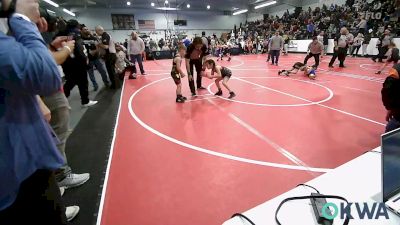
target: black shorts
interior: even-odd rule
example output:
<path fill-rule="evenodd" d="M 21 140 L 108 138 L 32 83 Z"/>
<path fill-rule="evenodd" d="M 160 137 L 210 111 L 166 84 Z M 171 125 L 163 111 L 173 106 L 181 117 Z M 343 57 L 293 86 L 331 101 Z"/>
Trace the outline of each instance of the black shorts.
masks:
<path fill-rule="evenodd" d="M 305 66 L 305 64 L 298 62 L 294 64 L 293 67 L 295 69 L 299 69 L 304 66 Z"/>
<path fill-rule="evenodd" d="M 181 84 L 181 81 L 180 74 L 175 73 L 171 73 L 171 77 L 173 78 L 175 84 L 177 85 Z"/>
<path fill-rule="evenodd" d="M 227 69 L 223 69 L 225 70 L 221 71 L 222 78 L 229 77 L 227 78 L 231 78 L 232 74 L 231 70 Z"/>
<path fill-rule="evenodd" d="M 390 63 L 391 62 L 395 62 L 393 63 L 397 64 L 399 60 L 399 58 L 390 58 L 392 57 L 388 58 L 387 62 Z"/>

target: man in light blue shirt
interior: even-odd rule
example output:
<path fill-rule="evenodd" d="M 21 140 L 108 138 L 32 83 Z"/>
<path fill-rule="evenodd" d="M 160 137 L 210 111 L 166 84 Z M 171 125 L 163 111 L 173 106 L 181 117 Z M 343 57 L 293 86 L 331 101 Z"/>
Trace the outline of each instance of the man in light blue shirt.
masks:
<path fill-rule="evenodd" d="M 50 224 L 54 225 L 65 224 L 65 209 L 60 198 L 59 190 L 55 181 L 53 171 L 63 165 L 63 159 L 56 147 L 55 143 L 56 139 L 49 126 L 44 119 L 37 102 L 36 95 L 50 95 L 61 89 L 61 81 L 56 64 L 44 42 L 35 23 L 40 21 L 37 0 L 17 0 L 14 7 L 16 13 L 8 20 L 13 37 L 7 36 L 4 32 L 0 32 L 0 224 Z M 2 9 L 7 9 L 11 0 L 2 0 Z"/>

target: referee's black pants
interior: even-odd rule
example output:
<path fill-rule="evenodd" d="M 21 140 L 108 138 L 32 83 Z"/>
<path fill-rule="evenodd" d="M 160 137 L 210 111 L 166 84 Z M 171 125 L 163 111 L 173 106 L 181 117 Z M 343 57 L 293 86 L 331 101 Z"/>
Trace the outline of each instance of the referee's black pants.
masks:
<path fill-rule="evenodd" d="M 304 64 L 307 64 L 308 60 L 312 57 L 314 57 L 315 62 L 315 66 L 318 67 L 320 62 L 320 53 L 316 54 L 314 54 L 310 52 L 305 58 L 304 60 Z"/>
<path fill-rule="evenodd" d="M 197 75 L 196 80 L 197 88 L 203 87 L 202 86 L 202 78 L 201 74 L 202 70 L 202 59 L 190 59 L 189 65 L 190 67 L 190 73 L 192 74 L 193 80 L 189 80 L 189 84 L 191 92 L 191 93 L 195 95 L 196 93 L 196 88 L 194 78 L 194 67 L 196 70 Z"/>
<path fill-rule="evenodd" d="M 335 61 L 337 57 L 338 59 L 340 63 L 339 62 L 339 67 L 344 67 L 344 62 L 346 58 L 347 54 L 347 48 L 345 48 L 339 47 L 338 50 L 334 50 L 334 53 L 330 61 L 329 66 L 333 66 L 333 65 Z"/>

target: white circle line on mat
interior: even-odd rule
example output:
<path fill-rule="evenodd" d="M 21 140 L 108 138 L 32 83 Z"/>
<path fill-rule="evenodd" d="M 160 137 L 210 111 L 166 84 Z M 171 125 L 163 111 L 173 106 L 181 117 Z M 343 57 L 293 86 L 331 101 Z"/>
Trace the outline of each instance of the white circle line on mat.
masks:
<path fill-rule="evenodd" d="M 326 102 L 332 99 L 334 94 L 332 90 L 325 86 L 314 82 L 300 80 L 291 78 L 271 77 L 236 77 L 241 80 L 243 78 L 251 79 L 249 78 L 265 79 L 278 79 L 293 80 L 301 82 L 307 83 L 324 88 L 325 89 L 326 89 L 329 94 L 330 95 L 326 98 L 322 100 L 315 102 L 308 100 L 307 99 L 307 103 L 291 104 L 275 104 L 259 103 L 244 101 L 234 99 L 230 99 L 220 96 L 219 98 L 229 101 L 244 104 L 257 106 L 270 107 L 298 107 L 316 105 Z M 211 87 L 214 83 L 211 83 L 207 88 L 210 94 L 211 92 L 212 94 Z M 296 96 L 280 91 L 278 92 L 283 93 L 290 95 L 289 96 L 299 97 L 297 98 L 302 99 L 301 97 Z M 271 88 L 267 88 L 273 90 L 277 91 L 276 90 Z M 248 83 L 255 84 L 251 82 L 250 82 Z"/>
<path fill-rule="evenodd" d="M 324 173 L 331 171 L 331 169 L 323 168 L 306 167 L 293 165 L 283 164 L 263 161 L 245 158 L 223 153 L 209 149 L 204 148 L 190 144 L 172 137 L 161 132 L 155 129 L 144 122 L 138 117 L 134 110 L 133 103 L 134 97 L 144 89 L 150 86 L 171 78 L 167 78 L 163 78 L 152 82 L 142 87 L 133 93 L 129 99 L 128 106 L 129 111 L 134 120 L 147 130 L 157 136 L 164 139 L 181 146 L 195 151 L 204 153 L 210 155 L 236 161 L 246 163 L 257 165 L 277 168 L 286 169 L 305 171 L 310 171 Z"/>

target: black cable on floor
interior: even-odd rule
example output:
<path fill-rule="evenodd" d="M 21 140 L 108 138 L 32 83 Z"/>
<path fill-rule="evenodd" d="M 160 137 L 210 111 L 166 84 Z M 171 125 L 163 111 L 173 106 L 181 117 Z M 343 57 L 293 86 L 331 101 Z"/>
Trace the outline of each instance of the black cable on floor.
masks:
<path fill-rule="evenodd" d="M 238 217 L 242 218 L 248 221 L 251 225 L 255 225 L 255 223 L 250 219 L 244 215 L 240 213 L 237 213 L 233 214 L 231 218 Z"/>
<path fill-rule="evenodd" d="M 305 184 L 301 183 L 303 184 L 299 184 L 295 187 L 304 186 L 310 188 L 314 190 L 319 194 L 321 193 L 315 188 L 309 185 Z"/>

